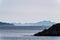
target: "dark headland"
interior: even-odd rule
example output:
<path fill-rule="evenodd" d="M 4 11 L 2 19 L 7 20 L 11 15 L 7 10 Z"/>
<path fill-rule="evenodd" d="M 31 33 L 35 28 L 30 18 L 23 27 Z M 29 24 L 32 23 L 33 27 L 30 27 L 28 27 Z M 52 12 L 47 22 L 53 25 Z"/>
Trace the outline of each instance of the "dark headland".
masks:
<path fill-rule="evenodd" d="M 36 36 L 60 36 L 60 23 L 58 23 L 53 25 L 48 29 L 46 29 L 41 32 L 39 32 L 33 35 Z"/>

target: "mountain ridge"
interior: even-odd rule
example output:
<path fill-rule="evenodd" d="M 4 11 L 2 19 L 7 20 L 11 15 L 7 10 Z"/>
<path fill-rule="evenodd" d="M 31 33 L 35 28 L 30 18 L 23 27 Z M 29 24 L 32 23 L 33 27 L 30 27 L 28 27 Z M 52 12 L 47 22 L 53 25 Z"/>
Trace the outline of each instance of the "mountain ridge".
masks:
<path fill-rule="evenodd" d="M 28 30 L 26 29 L 31 30 L 35 30 L 46 29 L 50 27 L 50 26 L 54 24 L 54 22 L 44 21 L 40 22 L 34 23 L 27 24 L 29 23 L 22 25 L 24 24 L 15 25 L 14 23 L 10 23 L 0 22 L 0 29 L 18 29 L 21 30 L 19 29 L 24 29 Z M 46 25 L 49 24 L 48 26 Z M 44 26 L 43 24 L 44 22 Z M 42 23 L 42 24 L 41 25 L 41 23 Z M 45 25 L 45 23 L 46 23 L 46 24 Z M 2 24 L 2 25 L 1 26 L 1 24 Z"/>
<path fill-rule="evenodd" d="M 46 21 L 39 21 L 41 22 L 33 23 L 28 23 L 22 24 L 20 23 L 21 24 L 18 23 L 14 24 L 15 26 L 51 26 L 56 22 Z M 49 25 L 47 25 L 47 24 L 48 24 Z"/>

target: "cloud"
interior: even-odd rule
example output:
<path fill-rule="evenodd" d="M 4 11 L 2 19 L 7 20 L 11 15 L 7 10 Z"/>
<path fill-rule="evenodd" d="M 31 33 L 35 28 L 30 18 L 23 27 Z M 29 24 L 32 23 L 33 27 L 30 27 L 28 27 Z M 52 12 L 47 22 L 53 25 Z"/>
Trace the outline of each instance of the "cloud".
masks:
<path fill-rule="evenodd" d="M 59 15 L 60 11 L 59 12 L 60 8 L 59 5 L 56 4 L 58 4 L 56 0 L 3 0 L 2 5 L 0 7 L 0 21 L 6 21 L 10 22 L 8 21 L 13 22 L 13 21 L 16 22 L 34 22 L 42 20 L 51 20 L 55 21 L 60 22 L 58 21 L 57 20 L 59 19 L 60 21 L 59 16 L 60 17 Z"/>
<path fill-rule="evenodd" d="M 6 5 L 6 6 L 10 5 L 10 6 L 14 5 L 17 6 L 15 5 L 24 6 L 48 6 L 57 5 L 57 1 L 55 0 L 3 0 L 3 4 L 1 5 Z"/>

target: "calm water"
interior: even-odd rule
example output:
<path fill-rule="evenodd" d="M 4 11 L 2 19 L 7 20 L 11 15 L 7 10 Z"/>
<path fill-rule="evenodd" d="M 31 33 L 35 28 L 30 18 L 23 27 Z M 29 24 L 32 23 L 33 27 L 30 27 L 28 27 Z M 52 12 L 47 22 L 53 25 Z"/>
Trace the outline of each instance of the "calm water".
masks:
<path fill-rule="evenodd" d="M 60 40 L 60 37 L 52 37 L 50 36 L 51 37 L 46 36 L 48 37 L 44 36 L 38 37 L 32 36 L 33 34 L 39 32 L 41 30 L 0 30 L 0 40 Z"/>

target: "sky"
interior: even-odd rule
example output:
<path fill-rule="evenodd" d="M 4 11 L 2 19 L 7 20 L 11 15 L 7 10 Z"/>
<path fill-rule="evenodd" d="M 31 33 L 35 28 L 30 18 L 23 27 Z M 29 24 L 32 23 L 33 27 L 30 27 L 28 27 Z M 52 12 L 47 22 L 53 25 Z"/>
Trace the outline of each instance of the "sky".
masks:
<path fill-rule="evenodd" d="M 44 20 L 56 22 L 60 22 L 60 0 L 0 0 L 0 21 L 5 22 L 10 22 L 14 23 L 12 22 L 21 23 L 34 23 L 40 21 L 44 21 Z"/>

